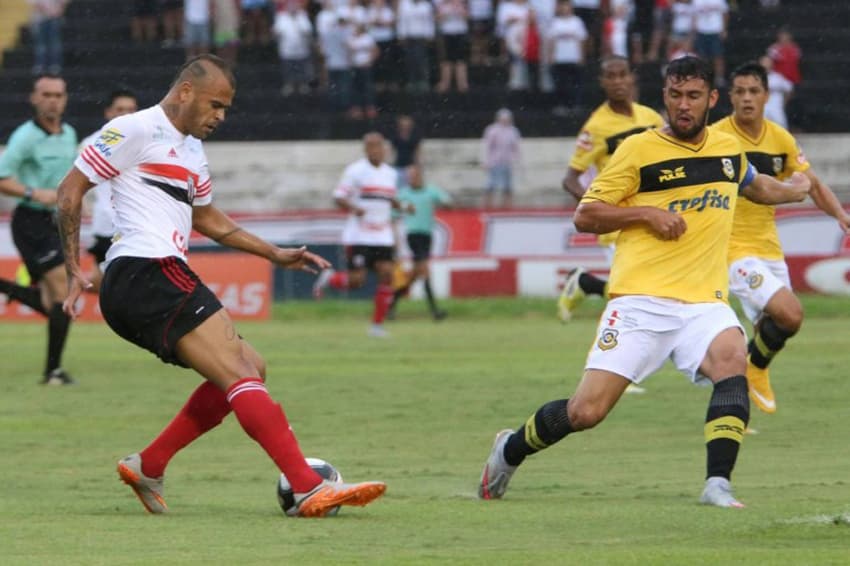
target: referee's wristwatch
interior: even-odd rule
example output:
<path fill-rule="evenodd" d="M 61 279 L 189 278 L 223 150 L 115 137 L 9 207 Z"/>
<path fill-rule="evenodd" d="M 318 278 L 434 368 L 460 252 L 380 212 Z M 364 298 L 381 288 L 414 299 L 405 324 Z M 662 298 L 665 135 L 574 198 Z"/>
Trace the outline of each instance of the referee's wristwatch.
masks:
<path fill-rule="evenodd" d="M 24 190 L 23 197 L 24 202 L 30 202 L 33 200 L 34 190 L 32 187 L 27 185 Z"/>

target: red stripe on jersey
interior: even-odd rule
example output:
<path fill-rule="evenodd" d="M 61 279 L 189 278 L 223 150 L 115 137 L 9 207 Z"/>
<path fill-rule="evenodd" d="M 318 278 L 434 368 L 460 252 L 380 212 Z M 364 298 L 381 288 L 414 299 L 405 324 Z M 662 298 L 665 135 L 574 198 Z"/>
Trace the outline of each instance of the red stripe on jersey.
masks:
<path fill-rule="evenodd" d="M 187 278 L 185 274 L 179 271 L 179 269 L 174 263 L 174 258 L 169 257 L 165 258 L 157 259 L 163 273 L 176 287 L 185 292 L 191 292 L 195 287 L 194 282 Z"/>
<path fill-rule="evenodd" d="M 116 176 L 120 174 L 120 172 L 100 155 L 97 150 L 92 147 L 93 146 L 88 146 L 86 149 L 91 157 L 97 162 L 105 169 L 111 173 L 111 176 Z"/>
<path fill-rule="evenodd" d="M 193 180 L 195 186 L 197 186 L 199 181 L 199 176 L 182 166 L 171 164 L 147 163 L 143 163 L 138 166 L 139 170 L 143 172 L 168 178 L 185 182 L 190 178 Z"/>
<path fill-rule="evenodd" d="M 396 193 L 396 189 L 391 187 L 369 186 L 365 186 L 361 188 L 361 193 L 370 194 L 382 194 L 382 196 L 393 197 Z"/>
<path fill-rule="evenodd" d="M 208 195 L 211 191 L 211 181 L 208 179 L 207 181 L 199 186 L 196 191 L 196 197 L 202 197 Z"/>
<path fill-rule="evenodd" d="M 84 153 L 80 156 L 95 172 L 99 176 L 104 179 L 110 179 L 112 176 L 102 168 L 92 159 Z"/>

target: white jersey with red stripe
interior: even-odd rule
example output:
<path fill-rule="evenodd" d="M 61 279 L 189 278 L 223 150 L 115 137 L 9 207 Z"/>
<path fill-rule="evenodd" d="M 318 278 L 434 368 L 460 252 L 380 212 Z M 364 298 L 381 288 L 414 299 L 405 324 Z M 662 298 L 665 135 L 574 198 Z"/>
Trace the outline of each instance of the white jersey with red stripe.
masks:
<path fill-rule="evenodd" d="M 342 234 L 342 244 L 347 245 L 394 246 L 395 238 L 392 223 L 392 203 L 396 197 L 398 173 L 390 166 L 384 163 L 374 167 L 365 157 L 349 165 L 345 170 L 338 186 L 333 193 L 334 198 L 344 199 L 365 212 L 361 217 L 350 213 Z"/>
<path fill-rule="evenodd" d="M 84 148 L 74 164 L 92 183 L 99 184 L 110 180 L 114 213 L 115 239 L 107 254 L 106 263 L 123 256 L 155 258 L 173 256 L 186 260 L 187 249 L 192 223 L 192 207 L 211 204 L 212 196 L 207 160 L 200 140 L 183 134 L 174 127 L 159 105 L 135 113 L 116 118 L 104 126 L 95 140 Z"/>
<path fill-rule="evenodd" d="M 94 202 L 92 210 L 92 232 L 95 236 L 108 237 L 112 237 L 115 231 L 114 226 L 114 213 L 111 201 L 111 183 L 108 180 L 95 186 L 92 190 L 94 194 Z M 84 150 L 88 146 L 94 144 L 100 135 L 100 131 L 97 131 L 85 138 L 80 144 L 80 151 Z"/>

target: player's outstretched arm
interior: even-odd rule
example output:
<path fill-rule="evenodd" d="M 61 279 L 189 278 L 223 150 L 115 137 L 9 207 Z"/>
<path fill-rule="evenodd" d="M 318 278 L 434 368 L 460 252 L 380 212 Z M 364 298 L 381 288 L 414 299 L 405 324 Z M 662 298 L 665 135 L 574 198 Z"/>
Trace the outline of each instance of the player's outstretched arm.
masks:
<path fill-rule="evenodd" d="M 68 295 L 63 304 L 63 309 L 71 318 L 76 316 L 76 301 L 84 290 L 90 288 L 92 284 L 81 270 L 79 258 L 81 210 L 83 197 L 88 190 L 94 186 L 84 174 L 74 166 L 60 183 L 56 191 L 57 205 L 57 222 L 62 243 L 68 282 Z"/>
<path fill-rule="evenodd" d="M 811 182 L 811 189 L 809 194 L 817 207 L 825 213 L 831 216 L 837 220 L 842 230 L 846 233 L 850 233 L 850 215 L 845 211 L 840 202 L 828 185 L 824 183 L 813 173 L 811 169 L 807 169 L 804 173 Z"/>
<path fill-rule="evenodd" d="M 330 263 L 322 257 L 307 251 L 306 247 L 296 248 L 281 248 L 264 240 L 240 227 L 228 216 L 212 205 L 193 207 L 193 228 L 202 234 L 222 245 L 265 258 L 276 264 L 289 269 L 303 270 L 314 273 L 320 270 L 330 267 Z"/>
<path fill-rule="evenodd" d="M 787 183 L 763 174 L 758 174 L 749 185 L 742 190 L 741 194 L 753 202 L 772 205 L 804 201 L 809 192 L 812 184 L 806 175 L 794 172 Z"/>
<path fill-rule="evenodd" d="M 582 186 L 580 179 L 581 175 L 585 172 L 569 167 L 565 176 L 562 181 L 562 188 L 571 195 L 579 202 L 585 193 L 585 187 Z"/>
<path fill-rule="evenodd" d="M 637 224 L 645 224 L 660 240 L 676 240 L 684 234 L 687 229 L 687 224 L 681 216 L 673 212 L 649 206 L 635 207 L 621 207 L 602 202 L 582 202 L 577 209 L 573 220 L 576 227 L 580 232 L 589 232 L 599 234 L 604 234 L 616 231 Z"/>

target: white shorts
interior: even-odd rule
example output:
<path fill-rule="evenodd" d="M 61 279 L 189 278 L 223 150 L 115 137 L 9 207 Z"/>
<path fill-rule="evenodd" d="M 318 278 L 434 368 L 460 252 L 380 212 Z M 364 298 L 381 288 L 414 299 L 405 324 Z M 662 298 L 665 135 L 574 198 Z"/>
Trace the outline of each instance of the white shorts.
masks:
<path fill-rule="evenodd" d="M 596 340 L 588 355 L 585 368 L 608 371 L 622 376 L 635 383 L 639 383 L 662 366 L 669 357 L 679 370 L 695 383 L 706 380 L 698 371 L 712 342 L 722 331 L 732 327 L 741 329 L 742 348 L 745 344 L 744 331 L 733 310 L 726 303 L 683 303 L 674 300 L 645 296 L 623 296 L 609 301 L 600 320 Z"/>
<path fill-rule="evenodd" d="M 729 289 L 740 301 L 746 317 L 753 323 L 758 318 L 773 295 L 783 287 L 791 289 L 788 267 L 783 260 L 767 260 L 755 257 L 745 257 L 732 263 L 729 268 Z"/>

